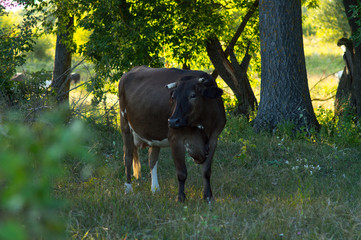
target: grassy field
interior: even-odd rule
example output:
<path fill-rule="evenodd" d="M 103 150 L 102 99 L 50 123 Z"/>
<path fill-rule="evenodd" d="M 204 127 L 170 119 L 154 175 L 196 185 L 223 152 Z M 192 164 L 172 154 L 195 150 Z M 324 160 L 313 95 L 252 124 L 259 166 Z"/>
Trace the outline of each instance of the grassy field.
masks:
<path fill-rule="evenodd" d="M 232 116 L 221 136 L 214 160 L 212 182 L 215 201 L 209 205 L 202 200 L 202 183 L 200 167 L 187 158 L 187 164 L 189 172 L 186 186 L 187 202 L 181 203 L 176 202 L 177 184 L 174 168 L 169 149 L 162 149 L 159 164 L 160 192 L 153 195 L 150 190 L 150 178 L 146 150 L 141 150 L 142 166 L 142 176 L 140 180 L 135 181 L 134 193 L 124 195 L 124 168 L 122 162 L 121 137 L 117 129 L 98 127 L 97 135 L 93 142 L 102 157 L 92 178 L 81 181 L 75 176 L 63 180 L 56 189 L 57 197 L 68 199 L 68 204 L 62 214 L 68 218 L 68 233 L 74 239 L 357 239 L 361 238 L 360 168 L 361 164 L 360 137 L 358 132 L 348 137 L 346 129 L 326 129 L 336 135 L 311 139 L 303 136 L 291 137 L 287 134 L 287 126 L 275 135 L 262 134 L 256 135 L 247 121 Z"/>
<path fill-rule="evenodd" d="M 313 37 L 304 38 L 304 42 L 306 65 L 308 75 L 309 87 L 314 108 L 318 108 L 320 106 L 325 109 L 333 109 L 334 98 L 330 97 L 335 96 L 338 84 L 338 79 L 336 73 L 341 70 L 343 70 L 344 65 L 343 54 L 343 50 L 334 43 L 327 43 Z"/>

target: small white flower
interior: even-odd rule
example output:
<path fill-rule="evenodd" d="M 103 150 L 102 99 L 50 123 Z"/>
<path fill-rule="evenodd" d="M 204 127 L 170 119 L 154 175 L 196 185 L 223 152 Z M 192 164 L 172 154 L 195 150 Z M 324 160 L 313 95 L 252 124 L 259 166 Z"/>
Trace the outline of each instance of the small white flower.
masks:
<path fill-rule="evenodd" d="M 305 167 L 303 168 L 308 169 L 309 166 L 307 164 L 303 166 Z"/>
<path fill-rule="evenodd" d="M 286 159 L 285 164 L 289 164 L 289 160 L 288 162 Z"/>

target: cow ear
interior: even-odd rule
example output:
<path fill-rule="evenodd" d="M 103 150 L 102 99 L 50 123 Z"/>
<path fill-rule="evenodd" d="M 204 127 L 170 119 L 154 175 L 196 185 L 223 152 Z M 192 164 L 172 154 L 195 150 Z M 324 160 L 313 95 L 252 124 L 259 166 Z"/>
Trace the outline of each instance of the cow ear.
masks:
<path fill-rule="evenodd" d="M 212 99 L 216 98 L 221 97 L 221 96 L 223 93 L 222 89 L 219 88 L 214 86 L 210 86 L 212 87 L 208 87 L 203 91 L 202 95 L 205 97 Z"/>

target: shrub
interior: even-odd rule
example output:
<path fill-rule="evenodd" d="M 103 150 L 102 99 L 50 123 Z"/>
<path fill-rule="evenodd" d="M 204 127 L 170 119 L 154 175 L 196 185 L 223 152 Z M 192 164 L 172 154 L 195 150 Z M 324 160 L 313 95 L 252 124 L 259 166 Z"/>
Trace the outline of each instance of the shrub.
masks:
<path fill-rule="evenodd" d="M 26 239 L 30 236 L 34 239 L 63 239 L 65 235 L 66 223 L 64 218 L 59 211 L 66 203 L 63 199 L 57 199 L 54 191 L 57 181 L 65 174 L 64 162 L 67 158 L 82 161 L 93 159 L 88 152 L 88 148 L 83 146 L 87 136 L 84 125 L 79 121 L 72 122 L 69 126 L 65 126 L 60 115 L 54 113 L 42 118 L 31 127 L 14 121 L 11 114 L 5 123 L 1 125 L 0 134 L 0 239 Z"/>

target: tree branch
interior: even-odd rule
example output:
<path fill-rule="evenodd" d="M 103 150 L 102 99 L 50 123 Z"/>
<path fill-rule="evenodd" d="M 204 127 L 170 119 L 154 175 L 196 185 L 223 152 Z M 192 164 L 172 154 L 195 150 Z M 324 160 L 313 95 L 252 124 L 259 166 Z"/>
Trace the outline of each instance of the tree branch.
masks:
<path fill-rule="evenodd" d="M 248 22 L 251 17 L 258 7 L 260 1 L 256 0 L 251 7 L 243 19 L 240 25 L 225 51 L 226 56 L 229 56 L 230 52 L 234 47 L 239 38 Z"/>
<path fill-rule="evenodd" d="M 258 7 L 259 3 L 259 0 L 256 0 L 251 7 L 243 19 L 235 34 L 231 40 L 229 44 L 224 52 L 225 57 L 228 57 L 231 51 L 233 51 L 233 49 L 240 36 L 244 30 L 249 20 Z M 211 75 L 215 78 L 217 78 L 218 74 L 217 70 L 215 69 Z"/>

